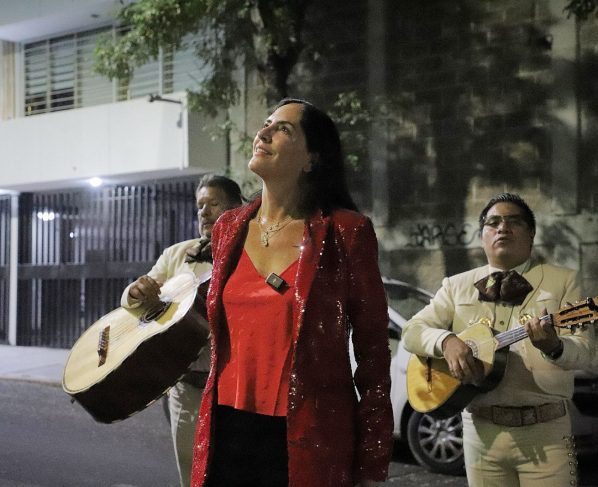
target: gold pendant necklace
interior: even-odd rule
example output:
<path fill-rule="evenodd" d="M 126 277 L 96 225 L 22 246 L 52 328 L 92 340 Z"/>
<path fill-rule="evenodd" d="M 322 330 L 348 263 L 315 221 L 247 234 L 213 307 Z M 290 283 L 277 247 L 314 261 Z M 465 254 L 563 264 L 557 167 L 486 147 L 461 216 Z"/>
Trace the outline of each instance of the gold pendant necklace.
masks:
<path fill-rule="evenodd" d="M 261 214 L 261 206 L 260 208 L 257 217 L 258 226 L 260 230 L 260 241 L 261 245 L 265 247 L 269 246 L 269 240 L 272 235 L 279 231 L 287 225 L 293 218 L 288 214 L 285 218 L 266 227 L 263 226 Z"/>

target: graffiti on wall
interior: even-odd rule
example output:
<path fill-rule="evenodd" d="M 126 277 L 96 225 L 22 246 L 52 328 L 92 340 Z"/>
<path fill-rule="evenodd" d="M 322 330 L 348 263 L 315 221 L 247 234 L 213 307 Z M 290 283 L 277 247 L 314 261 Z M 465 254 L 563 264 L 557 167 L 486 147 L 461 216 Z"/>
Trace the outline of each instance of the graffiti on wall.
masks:
<path fill-rule="evenodd" d="M 412 226 L 409 235 L 409 247 L 423 248 L 458 247 L 464 247 L 468 246 L 474 242 L 477 236 L 478 228 L 470 223 L 437 223 L 428 222 L 424 223 L 417 223 Z"/>

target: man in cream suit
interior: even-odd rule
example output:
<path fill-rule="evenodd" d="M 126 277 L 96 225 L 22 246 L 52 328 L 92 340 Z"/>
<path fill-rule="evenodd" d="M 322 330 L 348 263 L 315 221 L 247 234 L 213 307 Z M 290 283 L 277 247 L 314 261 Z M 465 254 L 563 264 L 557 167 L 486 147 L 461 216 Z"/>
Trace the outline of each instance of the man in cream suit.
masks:
<path fill-rule="evenodd" d="M 479 216 L 480 236 L 488 265 L 444 279 L 441 287 L 429 305 L 411 319 L 404 328 L 403 337 L 406 350 L 419 355 L 445 359 L 453 376 L 464 383 L 480 384 L 484 376 L 481 364 L 473 355 L 472 350 L 456 335 L 472 324 L 483 323 L 500 332 L 523 325 L 529 337 L 510 346 L 504 377 L 495 389 L 475 397 L 462 414 L 465 461 L 469 487 L 562 487 L 576 484 L 576 460 L 567 405 L 573 391 L 573 370 L 589 366 L 594 353 L 593 330 L 591 326 L 573 333 L 565 328 L 554 328 L 548 315 L 582 297 L 576 271 L 538 262 L 531 257 L 535 228 L 535 217 L 528 205 L 517 195 L 503 193 L 490 200 Z"/>
<path fill-rule="evenodd" d="M 121 306 L 130 308 L 158 300 L 161 285 L 170 278 L 182 272 L 192 272 L 202 281 L 209 278 L 212 266 L 210 239 L 213 225 L 224 211 L 242 205 L 241 191 L 237 183 L 226 177 L 214 175 L 206 175 L 200 180 L 196 193 L 199 238 L 178 243 L 164 250 L 162 254 L 147 275 L 142 276 L 124 290 L 121 300 Z M 181 487 L 189 487 L 195 426 L 202 393 L 210 366 L 210 354 L 209 345 L 202 349 L 196 362 L 192 365 L 191 369 L 169 392 L 169 406 L 171 429 Z M 204 293 L 203 300 L 208 287 L 200 285 L 198 294 Z M 209 328 L 206 316 L 205 327 Z"/>

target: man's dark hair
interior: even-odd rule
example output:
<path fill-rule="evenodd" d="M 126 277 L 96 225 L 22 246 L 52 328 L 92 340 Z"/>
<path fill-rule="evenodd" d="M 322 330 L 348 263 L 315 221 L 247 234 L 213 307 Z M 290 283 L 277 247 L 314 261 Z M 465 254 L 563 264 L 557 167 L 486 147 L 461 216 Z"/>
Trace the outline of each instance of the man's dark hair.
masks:
<path fill-rule="evenodd" d="M 238 206 L 243 204 L 243 197 L 239 185 L 231 179 L 223 176 L 212 174 L 205 174 L 200 180 L 195 192 L 196 196 L 201 189 L 205 187 L 213 187 L 221 189 L 225 194 L 231 206 Z"/>
<path fill-rule="evenodd" d="M 479 232 L 482 233 L 485 219 L 488 212 L 492 207 L 498 203 L 513 203 L 521 209 L 523 218 L 532 232 L 535 234 L 536 228 L 536 222 L 534 213 L 525 201 L 519 195 L 510 193 L 501 193 L 490 200 L 481 212 L 479 218 Z"/>
<path fill-rule="evenodd" d="M 303 173 L 299 181 L 300 185 L 300 195 L 299 208 L 306 215 L 312 214 L 319 207 L 325 215 L 335 208 L 343 208 L 357 211 L 357 208 L 349 192 L 345 174 L 344 160 L 340 138 L 336 125 L 328 115 L 308 101 L 297 98 L 285 98 L 278 103 L 274 110 L 289 104 L 302 104 L 302 111 L 300 123 L 306 139 L 307 150 L 314 156 L 310 172 Z"/>

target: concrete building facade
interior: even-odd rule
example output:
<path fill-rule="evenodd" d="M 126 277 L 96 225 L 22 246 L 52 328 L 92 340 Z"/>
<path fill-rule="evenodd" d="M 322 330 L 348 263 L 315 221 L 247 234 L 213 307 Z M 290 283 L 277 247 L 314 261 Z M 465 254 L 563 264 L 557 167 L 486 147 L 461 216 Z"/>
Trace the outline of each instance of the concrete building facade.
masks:
<path fill-rule="evenodd" d="M 477 215 L 488 199 L 503 190 L 521 194 L 536 212 L 538 223 L 535 251 L 550 261 L 579 269 L 587 295 L 598 294 L 598 169 L 596 145 L 598 126 L 598 89 L 594 80 L 598 64 L 598 22 L 566 18 L 565 0 L 483 0 L 396 2 L 391 0 L 321 1 L 310 6 L 304 34 L 311 44 L 291 76 L 291 94 L 311 99 L 330 111 L 339 98 L 353 96 L 361 100 L 369 115 L 343 127 L 348 153 L 360 155 L 348 178 L 359 207 L 374 219 L 380 244 L 380 263 L 383 273 L 435 291 L 445 275 L 462 271 L 484 262 L 478 238 Z M 114 184 L 192 176 L 211 171 L 230 174 L 249 192 L 256 184 L 246 167 L 246 156 L 234 150 L 236 140 L 214 139 L 202 129 L 205 121 L 185 108 L 185 91 L 191 79 L 183 52 L 173 63 L 168 56 L 136 71 L 134 83 L 124 93 L 120 85 L 95 76 L 85 60 L 97 31 L 116 32 L 112 16 L 122 2 L 90 0 L 3 1 L 0 10 L 0 106 L 1 188 L 7 190 L 11 215 L 0 228 L 9 249 L 17 248 L 19 194 L 79 187 L 94 175 Z M 242 102 L 227 114 L 251 135 L 260 125 L 266 112 L 259 77 L 249 69 L 241 69 Z M 0 251 L 0 276 L 11 304 L 0 318 L 13 324 L 5 340 L 15 342 L 18 255 Z M 161 95 L 172 102 L 149 102 L 148 93 Z M 63 56 L 70 56 L 70 72 L 61 74 Z M 44 91 L 39 88 L 35 76 L 45 77 Z"/>

